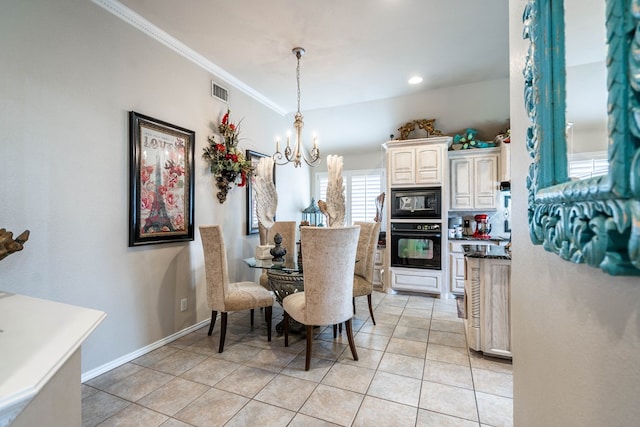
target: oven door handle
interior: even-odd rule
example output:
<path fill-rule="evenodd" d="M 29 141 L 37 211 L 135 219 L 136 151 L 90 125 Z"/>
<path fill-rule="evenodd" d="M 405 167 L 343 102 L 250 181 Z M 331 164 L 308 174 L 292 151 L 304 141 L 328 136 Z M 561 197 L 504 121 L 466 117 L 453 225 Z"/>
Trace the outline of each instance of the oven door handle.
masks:
<path fill-rule="evenodd" d="M 419 232 L 405 232 L 407 231 L 400 232 L 396 232 L 392 231 L 392 236 L 397 237 L 432 237 L 441 238 L 443 233 L 439 232 L 427 232 L 423 231 Z"/>

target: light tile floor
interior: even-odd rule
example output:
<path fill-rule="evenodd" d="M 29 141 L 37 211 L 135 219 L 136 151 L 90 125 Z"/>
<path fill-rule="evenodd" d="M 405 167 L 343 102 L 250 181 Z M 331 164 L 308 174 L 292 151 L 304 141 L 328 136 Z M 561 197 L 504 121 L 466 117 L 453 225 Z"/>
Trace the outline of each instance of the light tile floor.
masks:
<path fill-rule="evenodd" d="M 256 327 L 251 330 L 248 311 L 230 314 L 225 351 L 218 354 L 219 320 L 211 337 L 206 336 L 207 326 L 83 384 L 82 419 L 84 427 L 93 426 L 242 426 L 253 425 L 276 426 L 512 426 L 512 364 L 508 361 L 483 356 L 467 349 L 462 322 L 457 316 L 455 300 L 440 300 L 425 296 L 373 293 L 374 309 L 377 325 L 371 323 L 365 297 L 357 298 L 357 313 L 353 322 L 359 361 L 352 360 L 345 333 L 334 340 L 331 326 L 316 329 L 310 372 L 304 372 L 305 342 L 300 336 L 290 334 L 290 347 L 284 348 L 283 337 L 274 332 L 271 344 L 266 341 L 266 324 L 260 321 L 260 312 L 256 310 Z M 274 308 L 274 324 L 281 319 L 282 309 L 276 304 Z"/>

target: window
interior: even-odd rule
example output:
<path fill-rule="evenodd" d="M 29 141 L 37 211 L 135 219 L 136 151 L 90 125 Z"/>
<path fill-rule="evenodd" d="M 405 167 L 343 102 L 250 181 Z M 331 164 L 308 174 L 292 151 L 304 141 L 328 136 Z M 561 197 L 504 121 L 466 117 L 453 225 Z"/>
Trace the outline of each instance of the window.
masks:
<path fill-rule="evenodd" d="M 351 224 L 355 221 L 373 221 L 376 215 L 376 210 L 375 199 L 383 191 L 384 173 L 382 169 L 366 170 L 343 171 L 342 174 L 346 193 L 345 198 L 346 209 L 345 216 L 346 224 Z M 326 192 L 328 181 L 328 173 L 325 172 L 316 174 L 316 200 L 326 200 Z"/>
<path fill-rule="evenodd" d="M 591 152 L 589 153 L 575 153 L 569 154 L 568 173 L 570 179 L 577 180 L 598 176 L 607 175 L 609 166 L 608 163 L 607 152 Z"/>

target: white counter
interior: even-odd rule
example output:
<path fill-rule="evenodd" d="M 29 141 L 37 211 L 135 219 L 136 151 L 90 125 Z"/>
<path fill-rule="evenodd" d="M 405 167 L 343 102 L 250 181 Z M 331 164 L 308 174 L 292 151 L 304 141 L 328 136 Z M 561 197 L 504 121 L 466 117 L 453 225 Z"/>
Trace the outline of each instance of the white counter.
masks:
<path fill-rule="evenodd" d="M 106 316 L 104 312 L 0 291 L 0 427 L 9 425 L 67 361 L 80 347 L 83 342 L 102 320 Z"/>

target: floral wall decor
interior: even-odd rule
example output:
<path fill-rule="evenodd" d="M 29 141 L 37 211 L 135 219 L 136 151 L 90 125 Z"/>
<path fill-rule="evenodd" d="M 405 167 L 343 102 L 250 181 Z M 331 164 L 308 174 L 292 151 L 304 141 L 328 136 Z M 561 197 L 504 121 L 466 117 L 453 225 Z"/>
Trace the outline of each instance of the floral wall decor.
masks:
<path fill-rule="evenodd" d="M 251 161 L 249 161 L 238 147 L 239 137 L 239 126 L 230 121 L 230 110 L 227 110 L 218 127 L 218 131 L 223 140 L 221 142 L 213 136 L 208 137 L 209 146 L 204 148 L 203 158 L 209 162 L 211 172 L 214 176 L 218 190 L 217 197 L 220 203 L 226 202 L 227 193 L 233 188 L 233 184 L 242 187 L 246 185 L 248 178 L 253 174 L 253 167 Z"/>

